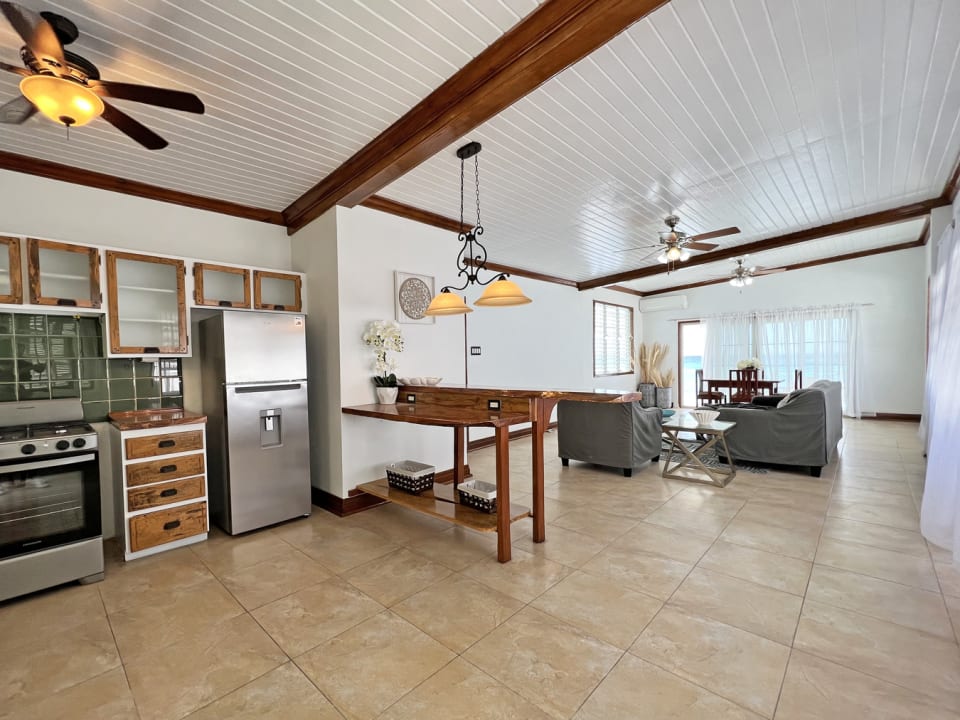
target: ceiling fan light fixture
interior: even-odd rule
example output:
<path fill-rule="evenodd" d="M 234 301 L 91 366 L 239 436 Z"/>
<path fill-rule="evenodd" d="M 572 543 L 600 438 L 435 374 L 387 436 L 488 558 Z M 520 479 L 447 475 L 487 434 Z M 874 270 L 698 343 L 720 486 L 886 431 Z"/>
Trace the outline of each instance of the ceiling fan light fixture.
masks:
<path fill-rule="evenodd" d="M 506 275 L 502 275 L 487 287 L 474 304 L 480 306 L 513 306 L 531 303 L 532 301 L 529 297 L 525 296 L 517 284 L 508 279 Z"/>
<path fill-rule="evenodd" d="M 424 314 L 427 316 L 439 316 L 465 314 L 473 311 L 473 309 L 467 306 L 461 296 L 452 292 L 445 288 L 433 298 Z"/>
<path fill-rule="evenodd" d="M 665 253 L 661 253 L 657 258 L 657 261 L 663 264 L 668 264 L 670 261 L 667 256 L 666 252 L 663 252 Z"/>
<path fill-rule="evenodd" d="M 104 112 L 104 104 L 99 96 L 86 87 L 74 81 L 48 75 L 31 75 L 22 79 L 19 86 L 22 94 L 44 115 L 56 123 L 69 127 L 79 127 L 87 124 Z"/>
<path fill-rule="evenodd" d="M 682 248 L 680 252 L 679 259 L 682 262 L 686 262 L 690 257 L 690 253 L 688 249 Z"/>
<path fill-rule="evenodd" d="M 729 280 L 729 284 L 734 287 L 742 287 L 744 283 L 742 279 L 736 276 L 734 276 Z"/>
<path fill-rule="evenodd" d="M 666 250 L 665 254 L 668 261 L 674 261 L 681 260 L 683 254 L 680 248 L 676 245 L 672 245 Z"/>
<path fill-rule="evenodd" d="M 751 275 L 747 275 L 744 279 L 743 281 L 745 285 L 751 285 L 753 282 L 753 278 Z"/>

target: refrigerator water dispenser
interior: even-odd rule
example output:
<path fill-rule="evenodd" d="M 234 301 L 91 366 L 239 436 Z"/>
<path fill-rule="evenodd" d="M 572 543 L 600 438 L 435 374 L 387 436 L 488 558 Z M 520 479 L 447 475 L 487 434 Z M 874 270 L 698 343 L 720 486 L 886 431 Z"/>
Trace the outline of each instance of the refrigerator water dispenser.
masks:
<path fill-rule="evenodd" d="M 277 447 L 282 444 L 282 435 L 281 431 L 282 423 L 282 409 L 278 408 L 260 410 L 260 444 L 261 448 L 268 448 Z"/>

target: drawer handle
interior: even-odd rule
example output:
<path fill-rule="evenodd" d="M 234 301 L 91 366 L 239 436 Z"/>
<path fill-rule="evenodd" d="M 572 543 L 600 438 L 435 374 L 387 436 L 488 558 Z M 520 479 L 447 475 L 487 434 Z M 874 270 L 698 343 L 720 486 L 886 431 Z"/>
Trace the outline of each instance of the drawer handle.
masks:
<path fill-rule="evenodd" d="M 166 439 L 158 442 L 158 448 L 167 448 L 176 446 L 176 441 L 172 439 Z"/>
<path fill-rule="evenodd" d="M 274 306 L 273 304 L 273 309 L 278 311 L 282 311 L 286 310 L 286 306 L 281 304 L 275 304 Z"/>
<path fill-rule="evenodd" d="M 172 530 L 178 528 L 181 524 L 180 520 L 175 520 L 167 522 L 163 525 L 163 530 Z"/>
<path fill-rule="evenodd" d="M 61 298 L 57 298 L 56 305 L 61 306 L 77 307 L 77 302 L 75 299 Z"/>
<path fill-rule="evenodd" d="M 178 469 L 176 464 L 172 464 L 170 465 L 166 465 L 161 467 L 158 472 L 164 474 L 174 472 Z"/>
<path fill-rule="evenodd" d="M 176 488 L 164 489 L 160 494 L 160 497 L 171 497 L 177 495 L 178 491 Z"/>

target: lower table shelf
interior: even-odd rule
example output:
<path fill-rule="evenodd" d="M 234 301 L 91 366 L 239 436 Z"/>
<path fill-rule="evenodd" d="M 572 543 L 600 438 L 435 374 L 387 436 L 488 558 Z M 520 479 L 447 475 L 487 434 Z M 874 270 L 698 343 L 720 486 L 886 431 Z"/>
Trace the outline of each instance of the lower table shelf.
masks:
<path fill-rule="evenodd" d="M 358 485 L 358 489 L 364 492 L 413 510 L 482 532 L 497 532 L 497 514 L 482 512 L 458 503 L 437 499 L 433 491 L 425 491 L 418 496 L 390 487 L 386 479 L 382 479 Z M 510 521 L 513 522 L 530 516 L 530 509 L 520 505 L 510 504 Z"/>

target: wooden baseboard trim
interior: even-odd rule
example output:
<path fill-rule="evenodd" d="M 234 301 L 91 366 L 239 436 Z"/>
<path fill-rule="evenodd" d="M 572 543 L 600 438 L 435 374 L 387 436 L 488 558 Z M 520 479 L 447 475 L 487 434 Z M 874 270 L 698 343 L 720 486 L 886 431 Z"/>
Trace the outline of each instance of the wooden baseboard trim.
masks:
<path fill-rule="evenodd" d="M 468 442 L 468 451 L 476 450 L 481 448 L 493 446 L 495 443 L 495 436 L 488 437 Z M 509 439 L 511 440 L 532 435 L 532 427 L 525 428 L 510 432 Z M 555 421 L 546 426 L 548 430 L 555 429 L 559 424 Z"/>
<path fill-rule="evenodd" d="M 348 497 L 341 498 L 319 488 L 311 487 L 311 500 L 313 505 L 321 508 L 341 517 L 355 514 L 386 503 L 386 501 L 355 488 L 348 491 Z M 434 482 L 438 484 L 449 484 L 453 482 L 453 469 L 447 469 L 436 474 Z M 471 477 L 469 464 L 465 468 L 465 477 Z"/>
<path fill-rule="evenodd" d="M 889 413 L 877 413 L 873 416 L 867 416 L 862 419 L 888 421 L 897 421 L 920 422 L 921 418 L 921 414 Z"/>

